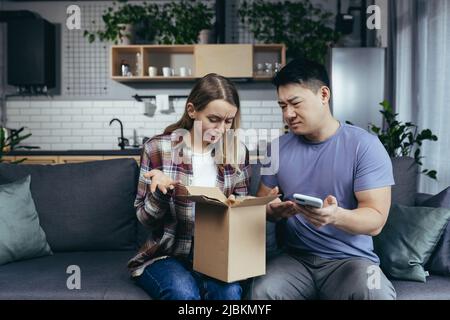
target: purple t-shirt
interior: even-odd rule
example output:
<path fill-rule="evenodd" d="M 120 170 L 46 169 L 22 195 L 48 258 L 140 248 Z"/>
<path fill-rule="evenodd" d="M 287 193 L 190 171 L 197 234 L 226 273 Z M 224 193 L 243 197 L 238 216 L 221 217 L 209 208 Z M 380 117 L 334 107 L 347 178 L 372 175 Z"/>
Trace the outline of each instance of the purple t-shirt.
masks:
<path fill-rule="evenodd" d="M 273 148 L 271 157 L 272 167 L 278 167 L 278 172 L 272 175 L 262 175 L 261 180 L 264 185 L 271 188 L 278 186 L 284 194 L 284 200 L 292 200 L 295 192 L 325 199 L 329 195 L 335 196 L 340 207 L 347 209 L 356 209 L 358 204 L 354 192 L 394 185 L 394 181 L 391 161 L 385 149 L 377 137 L 360 128 L 342 123 L 334 135 L 325 141 L 317 143 L 309 141 L 302 136 L 289 133 L 278 138 L 279 152 L 275 151 L 276 143 L 272 144 Z M 355 257 L 365 257 L 378 264 L 380 260 L 373 251 L 372 237 L 367 235 L 354 235 L 330 225 L 317 228 L 308 222 L 300 213 L 287 220 L 285 239 L 288 246 L 325 258 L 336 259 Z"/>

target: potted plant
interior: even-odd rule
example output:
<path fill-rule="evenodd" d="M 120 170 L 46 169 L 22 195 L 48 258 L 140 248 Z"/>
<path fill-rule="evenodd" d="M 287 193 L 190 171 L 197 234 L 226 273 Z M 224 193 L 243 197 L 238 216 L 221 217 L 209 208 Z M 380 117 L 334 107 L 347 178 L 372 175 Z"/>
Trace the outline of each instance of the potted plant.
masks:
<path fill-rule="evenodd" d="M 0 127 L 0 163 L 3 162 L 3 155 L 9 152 L 15 148 L 20 142 L 31 136 L 31 133 L 26 134 L 22 136 L 20 135 L 25 128 L 26 127 L 23 127 L 19 129 L 12 132 L 11 135 L 7 136 L 6 133 L 6 129 L 2 127 Z M 20 163 L 26 160 L 25 158 L 18 161 L 11 162 L 14 163 Z"/>
<path fill-rule="evenodd" d="M 141 38 L 141 41 L 153 42 L 157 34 L 157 30 L 161 27 L 157 23 L 161 23 L 159 5 L 146 3 L 140 5 L 134 4 L 130 4 L 124 1 L 121 6 L 114 2 L 112 7 L 107 8 L 102 16 L 102 20 L 104 24 L 104 28 L 98 27 L 96 21 L 91 21 L 91 29 L 97 29 L 93 31 L 85 30 L 83 35 L 87 38 L 90 43 L 94 42 L 97 38 L 101 41 L 111 41 L 115 44 L 127 44 L 134 43 L 134 39 L 135 35 Z"/>
<path fill-rule="evenodd" d="M 299 57 L 304 57 L 319 62 L 324 63 L 328 47 L 333 43 L 337 42 L 339 38 L 339 33 L 334 31 L 331 18 L 333 14 L 322 10 L 313 6 L 309 0 L 303 0 L 295 2 L 286 1 L 282 2 L 268 2 L 261 0 L 243 1 L 241 6 L 238 11 L 241 18 L 242 23 L 248 25 L 256 40 L 263 43 L 284 43 L 287 48 L 286 54 L 288 59 Z"/>
<path fill-rule="evenodd" d="M 213 10 L 201 2 L 196 0 L 194 1 L 175 1 L 167 3 L 160 7 L 158 4 L 145 2 L 141 5 L 135 4 L 130 4 L 125 1 L 121 6 L 117 6 L 115 2 L 105 12 L 102 17 L 105 27 L 94 31 L 84 30 L 84 36 L 87 37 L 89 42 L 93 42 L 97 38 L 101 41 L 111 41 L 117 44 L 128 44 L 127 39 L 134 43 L 180 44 L 189 44 L 197 42 L 200 31 L 206 29 L 212 29 L 212 24 Z M 92 29 L 96 28 L 96 22 L 92 20 Z"/>
<path fill-rule="evenodd" d="M 163 5 L 161 19 L 166 22 L 160 26 L 163 28 L 160 31 L 159 43 L 164 44 L 193 44 L 199 42 L 199 37 L 209 33 L 205 30 L 211 30 L 213 25 L 212 23 L 213 13 L 212 9 L 200 1 L 174 1 Z"/>
<path fill-rule="evenodd" d="M 421 146 L 425 140 L 436 141 L 439 139 L 429 129 L 425 129 L 419 132 L 417 126 L 410 122 L 404 123 L 396 119 L 398 114 L 393 112 L 391 105 L 386 100 L 379 104 L 382 106 L 381 112 L 385 123 L 384 129 L 371 124 L 369 130 L 376 134 L 391 158 L 395 183 L 392 189 L 392 197 L 397 203 L 409 206 L 415 205 L 415 196 L 418 184 L 419 168 L 422 164 Z M 437 180 L 437 174 L 436 170 L 422 169 L 421 173 L 432 179 Z"/>
<path fill-rule="evenodd" d="M 421 154 L 421 147 L 424 141 L 438 141 L 437 136 L 433 134 L 430 129 L 425 129 L 419 132 L 417 125 L 410 122 L 404 123 L 396 119 L 398 114 L 393 111 L 392 106 L 386 101 L 379 103 L 383 108 L 379 111 L 383 115 L 384 129 L 370 123 L 369 131 L 377 135 L 379 139 L 385 148 L 391 159 L 395 183 L 392 189 L 392 197 L 397 203 L 409 206 L 415 205 L 415 195 L 417 190 L 419 167 L 423 165 L 421 159 L 425 158 Z M 423 169 L 419 172 L 432 179 L 437 180 L 437 170 Z M 346 123 L 352 124 L 349 120 Z"/>
<path fill-rule="evenodd" d="M 437 136 L 432 133 L 430 129 L 425 129 L 418 133 L 418 126 L 410 122 L 403 123 L 397 120 L 396 118 L 398 114 L 393 112 L 392 107 L 386 100 L 379 104 L 382 106 L 381 112 L 386 125 L 384 130 L 372 124 L 370 126 L 370 131 L 376 134 L 386 149 L 388 153 L 395 163 L 396 159 L 403 157 L 408 157 L 412 163 L 422 166 L 421 158 L 425 158 L 421 154 L 421 148 L 423 141 L 427 140 L 434 141 L 438 140 Z M 436 170 L 423 169 L 421 173 L 433 179 L 437 180 L 437 174 Z"/>

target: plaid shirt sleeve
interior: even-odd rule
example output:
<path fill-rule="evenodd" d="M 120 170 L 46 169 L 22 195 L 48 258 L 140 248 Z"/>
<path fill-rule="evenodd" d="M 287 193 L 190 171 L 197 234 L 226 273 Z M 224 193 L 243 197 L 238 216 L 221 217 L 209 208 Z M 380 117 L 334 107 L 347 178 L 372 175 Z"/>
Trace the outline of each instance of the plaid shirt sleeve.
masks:
<path fill-rule="evenodd" d="M 134 205 L 136 209 L 137 219 L 144 225 L 150 227 L 154 226 L 155 222 L 161 219 L 169 209 L 169 201 L 171 197 L 169 193 L 165 195 L 158 189 L 153 193 L 150 192 L 151 179 L 144 178 L 144 174 L 154 169 L 161 169 L 162 167 L 161 152 L 157 138 L 154 139 L 150 139 L 144 146 L 141 158 L 140 171 L 137 194 Z"/>
<path fill-rule="evenodd" d="M 249 192 L 250 180 L 251 170 L 249 162 L 249 154 L 247 148 L 243 147 L 244 151 L 243 155 L 244 157 L 241 165 L 239 165 L 241 171 L 240 172 L 236 180 L 233 191 L 232 193 L 237 196 L 247 196 Z"/>

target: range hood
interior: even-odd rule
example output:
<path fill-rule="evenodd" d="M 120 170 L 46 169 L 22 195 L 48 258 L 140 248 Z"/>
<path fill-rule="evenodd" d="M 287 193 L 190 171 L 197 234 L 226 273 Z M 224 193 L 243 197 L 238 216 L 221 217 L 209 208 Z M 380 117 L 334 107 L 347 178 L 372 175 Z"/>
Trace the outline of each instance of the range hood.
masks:
<path fill-rule="evenodd" d="M 0 13 L 0 22 L 7 22 L 7 84 L 18 87 L 18 92 L 44 92 L 49 88 L 55 87 L 55 26 L 35 13 L 28 11 L 23 10 L 19 11 L 4 11 Z"/>

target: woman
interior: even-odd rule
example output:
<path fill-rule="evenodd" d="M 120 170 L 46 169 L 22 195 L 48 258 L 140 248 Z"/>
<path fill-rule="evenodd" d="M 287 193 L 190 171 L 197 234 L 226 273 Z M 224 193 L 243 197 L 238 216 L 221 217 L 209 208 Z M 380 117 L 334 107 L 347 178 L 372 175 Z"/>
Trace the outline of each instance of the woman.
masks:
<path fill-rule="evenodd" d="M 235 134 L 233 139 L 236 147 L 230 151 L 230 140 L 223 134 L 239 127 L 240 107 L 239 97 L 235 87 L 231 81 L 217 74 L 208 74 L 197 82 L 187 100 L 184 114 L 180 120 L 166 128 L 163 134 L 153 137 L 145 143 L 141 161 L 141 170 L 136 201 L 137 216 L 140 222 L 152 230 L 151 236 L 132 260 L 128 264 L 138 284 L 154 299 L 175 300 L 208 299 L 232 300 L 241 298 L 242 289 L 238 283 L 225 283 L 193 271 L 192 260 L 195 208 L 194 203 L 180 196 L 186 193 L 183 185 L 219 187 L 228 198 L 248 195 L 249 177 L 248 152 L 244 146 L 238 143 Z"/>

